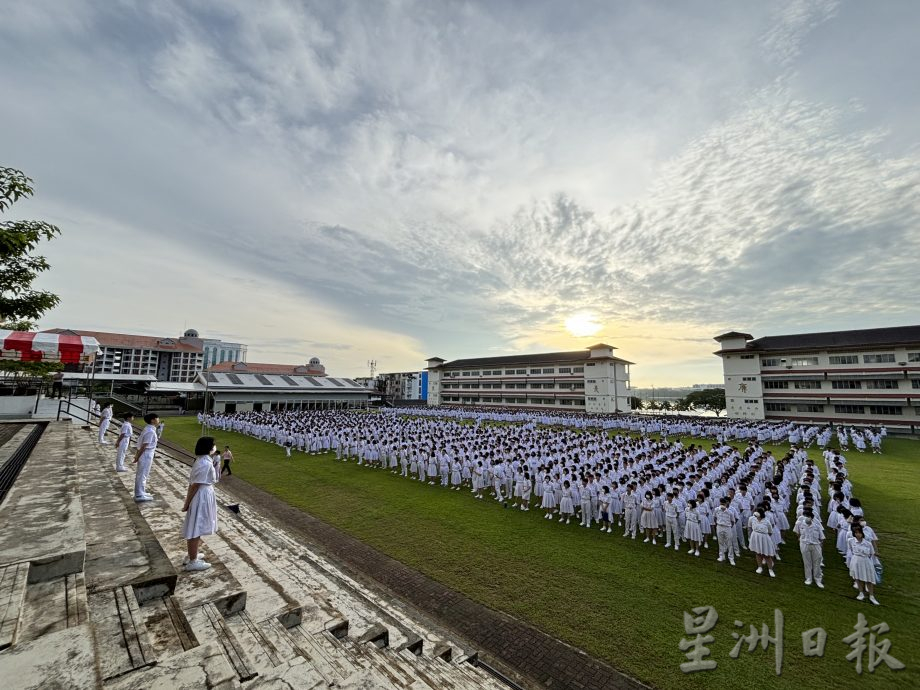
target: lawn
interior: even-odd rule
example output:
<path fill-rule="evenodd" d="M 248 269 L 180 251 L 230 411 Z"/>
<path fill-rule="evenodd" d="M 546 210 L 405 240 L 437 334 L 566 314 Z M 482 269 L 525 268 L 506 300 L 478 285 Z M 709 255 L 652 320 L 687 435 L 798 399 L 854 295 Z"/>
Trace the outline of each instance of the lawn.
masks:
<path fill-rule="evenodd" d="M 651 685 L 662 688 L 757 687 L 765 688 L 920 687 L 920 554 L 917 550 L 920 443 L 910 440 L 887 440 L 883 456 L 848 454 L 851 478 L 871 524 L 879 534 L 885 581 L 877 591 L 882 607 L 856 601 L 843 563 L 829 538 L 825 551 L 825 591 L 804 586 L 800 554 L 794 538 L 783 548 L 776 579 L 755 575 L 753 556 L 743 555 L 736 568 L 716 562 L 712 546 L 699 558 L 592 530 L 545 521 L 542 512 L 504 509 L 494 501 L 475 501 L 467 491 L 453 492 L 350 463 L 335 462 L 333 455 L 311 456 L 296 452 L 287 460 L 281 448 L 234 433 L 215 432 L 220 447 L 229 442 L 234 452 L 234 474 L 481 603 L 522 619 Z M 719 616 L 710 647 L 717 669 L 686 674 L 680 670 L 684 612 L 704 604 L 715 607 Z M 895 674 L 883 663 L 870 675 L 866 651 L 862 677 L 858 676 L 843 638 L 851 634 L 861 611 L 871 627 L 885 621 L 890 627 L 891 654 L 908 668 Z M 757 626 L 767 622 L 774 636 L 774 609 L 784 613 L 784 646 L 782 674 L 774 673 L 775 647 L 749 652 L 745 644 L 737 659 L 730 658 L 736 621 Z M 167 419 L 166 438 L 191 449 L 201 430 L 193 417 Z M 804 657 L 801 633 L 817 627 L 827 630 L 824 657 Z"/>

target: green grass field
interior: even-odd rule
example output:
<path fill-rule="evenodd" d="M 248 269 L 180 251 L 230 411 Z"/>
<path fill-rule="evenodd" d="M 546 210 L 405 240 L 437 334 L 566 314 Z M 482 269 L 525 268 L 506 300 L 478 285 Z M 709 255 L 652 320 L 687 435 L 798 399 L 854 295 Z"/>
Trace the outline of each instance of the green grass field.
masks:
<path fill-rule="evenodd" d="M 918 499 L 920 484 L 920 443 L 910 440 L 888 440 L 883 456 L 847 454 L 855 494 L 862 499 L 870 523 L 879 534 L 885 581 L 877 590 L 881 608 L 857 601 L 842 561 L 829 539 L 825 549 L 825 591 L 804 586 L 800 554 L 794 538 L 783 548 L 776 579 L 756 575 L 753 556 L 743 555 L 736 568 L 716 562 L 712 545 L 700 558 L 583 528 L 544 520 L 539 509 L 525 513 L 504 508 L 492 500 L 475 501 L 467 491 L 455 492 L 410 481 L 383 471 L 335 461 L 333 455 L 311 456 L 296 452 L 287 460 L 281 448 L 237 434 L 216 431 L 218 445 L 230 444 L 234 453 L 234 474 L 483 604 L 522 619 L 649 684 L 660 688 L 748 687 L 779 688 L 920 687 L 920 571 Z M 715 606 L 719 615 L 709 658 L 717 661 L 717 669 L 684 675 L 679 665 L 686 660 L 678 645 L 683 635 L 683 612 L 702 605 Z M 884 621 L 890 626 L 891 654 L 908 666 L 896 674 L 882 664 L 870 675 L 866 651 L 861 678 L 846 657 L 852 649 L 841 640 L 852 633 L 861 611 L 871 627 Z M 773 635 L 774 608 L 785 614 L 782 675 L 774 674 L 774 647 L 749 653 L 745 644 L 737 660 L 730 657 L 736 620 L 743 622 L 745 635 L 751 624 L 769 623 Z M 192 449 L 201 429 L 191 417 L 167 419 L 166 438 Z M 801 633 L 817 626 L 828 631 L 822 658 L 803 656 Z"/>

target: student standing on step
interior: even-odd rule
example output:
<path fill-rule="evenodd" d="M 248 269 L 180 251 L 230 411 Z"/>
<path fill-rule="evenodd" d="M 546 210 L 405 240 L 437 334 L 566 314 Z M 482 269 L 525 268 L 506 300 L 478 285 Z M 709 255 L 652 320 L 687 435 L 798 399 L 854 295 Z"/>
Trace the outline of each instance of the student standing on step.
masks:
<path fill-rule="evenodd" d="M 133 421 L 134 415 L 129 412 L 123 416 L 123 423 L 120 430 L 116 448 L 117 452 L 116 461 L 116 472 L 122 472 L 126 471 L 124 464 L 125 457 L 131 441 L 133 437 Z"/>
<path fill-rule="evenodd" d="M 187 571 L 199 571 L 209 569 L 211 565 L 200 557 L 198 552 L 202 536 L 214 534 L 217 530 L 217 514 L 216 495 L 213 486 L 217 480 L 215 465 L 211 454 L 216 453 L 215 439 L 211 437 L 202 437 L 197 440 L 195 451 L 196 459 L 190 471 L 188 490 L 182 511 L 186 513 L 182 536 L 187 540 L 187 556 L 183 562 Z"/>
<path fill-rule="evenodd" d="M 135 484 L 135 501 L 144 502 L 152 500 L 153 496 L 147 492 L 146 486 L 158 441 L 157 430 L 159 419 L 157 413 L 148 413 L 144 418 L 146 425 L 140 435 L 134 462 L 137 466 Z"/>
<path fill-rule="evenodd" d="M 99 423 L 98 436 L 98 442 L 102 445 L 107 445 L 110 443 L 104 439 L 113 415 L 113 409 L 111 404 L 107 404 L 101 411 L 101 418 Z"/>

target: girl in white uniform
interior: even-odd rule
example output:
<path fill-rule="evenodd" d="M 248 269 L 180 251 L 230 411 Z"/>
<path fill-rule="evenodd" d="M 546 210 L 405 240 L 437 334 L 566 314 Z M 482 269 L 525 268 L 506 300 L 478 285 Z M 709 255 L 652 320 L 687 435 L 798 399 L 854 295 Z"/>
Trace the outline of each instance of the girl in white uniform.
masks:
<path fill-rule="evenodd" d="M 546 510 L 545 519 L 551 519 L 556 506 L 555 497 L 552 481 L 548 473 L 544 476 L 543 485 L 543 497 L 541 505 L 542 509 Z"/>
<path fill-rule="evenodd" d="M 758 506 L 749 521 L 749 529 L 750 539 L 749 548 L 755 553 L 757 564 L 756 572 L 759 574 L 763 572 L 763 565 L 766 563 L 770 577 L 776 577 L 773 568 L 773 558 L 776 552 L 773 537 L 773 524 L 766 516 L 766 512 L 763 507 Z"/>
<path fill-rule="evenodd" d="M 217 533 L 217 512 L 216 497 L 213 486 L 217 480 L 214 462 L 210 454 L 216 452 L 215 440 L 211 437 L 203 437 L 198 440 L 195 449 L 196 459 L 190 471 L 189 486 L 183 508 L 186 513 L 182 536 L 187 540 L 187 556 L 185 560 L 185 569 L 189 571 L 199 571 L 208 569 L 210 565 L 199 557 L 198 550 L 202 536 Z"/>
<path fill-rule="evenodd" d="M 848 550 L 850 554 L 849 574 L 856 581 L 859 591 L 857 599 L 863 601 L 868 593 L 869 602 L 875 605 L 879 605 L 878 601 L 874 596 L 874 586 L 876 575 L 874 564 L 875 551 L 871 543 L 865 537 L 863 529 L 859 524 L 853 524 L 852 529 L 852 535 L 848 540 Z"/>
<path fill-rule="evenodd" d="M 646 491 L 643 499 L 640 503 L 640 527 L 645 533 L 644 544 L 650 541 L 654 544 L 657 544 L 656 537 L 656 533 L 658 526 L 655 514 L 655 505 L 653 499 L 653 495 L 651 491 Z"/>
<path fill-rule="evenodd" d="M 687 553 L 697 556 L 701 555 L 699 550 L 702 539 L 702 533 L 700 523 L 700 517 L 698 511 L 696 499 L 689 499 L 685 513 L 684 539 L 690 542 L 691 546 Z"/>
<path fill-rule="evenodd" d="M 564 519 L 566 524 L 570 523 L 571 518 L 574 513 L 574 509 L 571 486 L 569 480 L 564 480 L 561 493 L 560 510 L 560 516 L 559 523 Z"/>

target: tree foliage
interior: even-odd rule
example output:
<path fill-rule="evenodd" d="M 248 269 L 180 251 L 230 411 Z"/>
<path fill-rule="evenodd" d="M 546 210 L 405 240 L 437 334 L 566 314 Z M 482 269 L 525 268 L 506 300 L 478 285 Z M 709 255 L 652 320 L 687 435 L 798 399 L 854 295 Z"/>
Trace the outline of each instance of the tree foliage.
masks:
<path fill-rule="evenodd" d="M 630 396 L 629 401 L 630 399 L 630 406 L 632 410 L 639 410 L 643 409 L 643 400 L 636 396 Z"/>
<path fill-rule="evenodd" d="M 0 224 L 0 327 L 11 330 L 27 331 L 36 327 L 35 321 L 61 301 L 56 294 L 46 291 L 33 289 L 32 284 L 39 274 L 48 270 L 50 266 L 45 257 L 35 253 L 41 241 L 52 239 L 60 234 L 60 228 L 44 221 L 19 220 L 2 220 Z M 33 196 L 34 191 L 33 181 L 21 171 L 11 168 L 0 168 L 0 214 L 8 212 L 16 201 Z M 11 371 L 37 376 L 46 376 L 49 372 L 61 369 L 60 364 L 43 362 L 27 363 L 9 361 L 0 363 L 0 370 Z"/>
<path fill-rule="evenodd" d="M 726 409 L 726 403 L 725 390 L 721 388 L 719 389 L 709 389 L 694 391 L 688 394 L 683 400 L 689 410 L 701 410 L 713 412 L 718 416 Z"/>

